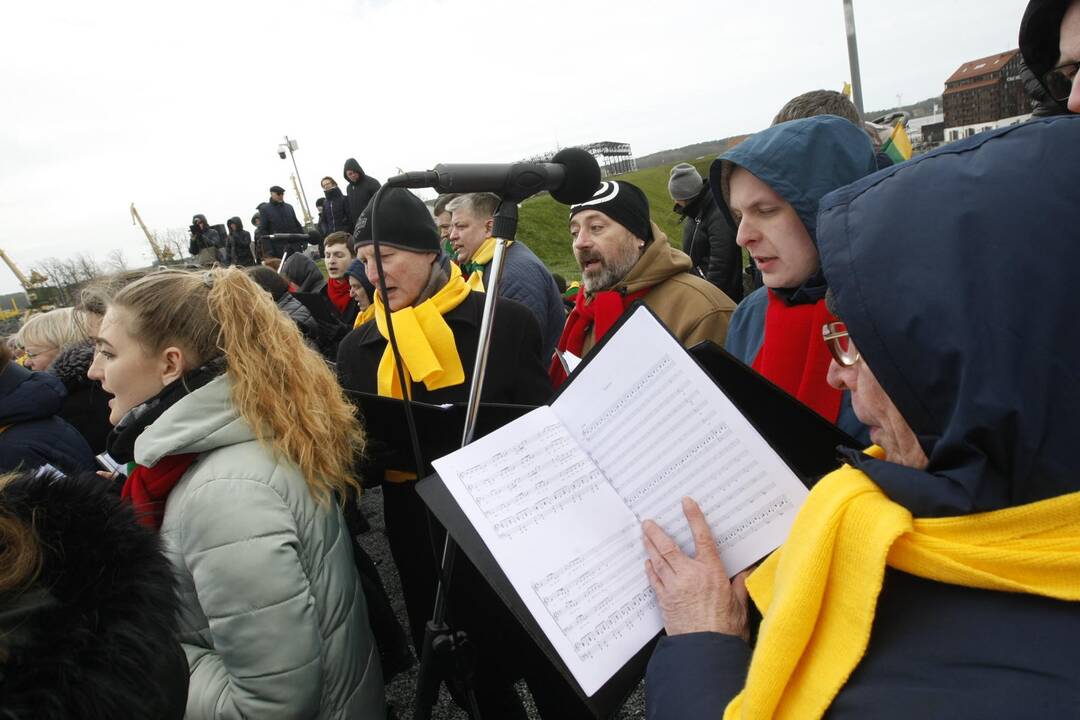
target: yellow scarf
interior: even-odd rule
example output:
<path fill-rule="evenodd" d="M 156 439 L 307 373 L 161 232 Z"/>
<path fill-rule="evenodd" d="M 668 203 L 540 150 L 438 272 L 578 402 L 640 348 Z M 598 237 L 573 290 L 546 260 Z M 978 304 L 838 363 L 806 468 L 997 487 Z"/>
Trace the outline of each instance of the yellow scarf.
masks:
<path fill-rule="evenodd" d="M 483 280 L 483 271 L 482 266 L 485 266 L 493 260 L 496 243 L 496 237 L 488 237 L 473 256 L 467 265 L 471 267 L 476 267 L 469 276 L 467 281 L 470 288 L 475 291 L 480 292 L 485 292 Z M 513 240 L 505 243 L 506 248 L 513 244 Z"/>
<path fill-rule="evenodd" d="M 375 304 L 371 303 L 358 314 L 354 323 L 354 329 L 373 319 L 375 311 Z"/>
<path fill-rule="evenodd" d="M 452 331 L 442 316 L 457 307 L 472 292 L 462 278 L 460 270 L 451 263 L 449 282 L 430 298 L 417 306 L 404 308 L 391 313 L 405 376 L 405 387 L 410 388 L 414 377 L 423 382 L 428 391 L 461 384 L 465 376 Z M 381 358 L 377 374 L 379 395 L 403 399 L 402 384 L 397 377 L 393 350 L 388 342 Z M 384 338 L 388 337 L 381 297 L 376 293 L 374 313 L 378 330 Z"/>
<path fill-rule="evenodd" d="M 821 718 L 865 653 L 886 566 L 941 583 L 1005 592 L 1018 592 L 1071 601 L 1080 600 L 1080 492 L 996 511 L 959 517 L 914 519 L 907 509 L 889 500 L 867 475 L 846 465 L 822 479 L 811 492 L 790 530 L 791 541 L 772 554 L 748 579 L 750 594 L 764 616 L 744 689 L 725 709 L 724 720 L 743 718 Z M 871 455 L 883 456 L 879 448 L 871 448 Z"/>

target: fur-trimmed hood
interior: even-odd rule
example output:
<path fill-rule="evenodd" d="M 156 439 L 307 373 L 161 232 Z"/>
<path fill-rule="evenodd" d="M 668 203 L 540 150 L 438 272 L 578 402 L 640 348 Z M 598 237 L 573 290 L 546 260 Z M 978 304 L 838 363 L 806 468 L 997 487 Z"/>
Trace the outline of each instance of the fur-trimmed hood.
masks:
<path fill-rule="evenodd" d="M 5 719 L 114 718 L 182 718 L 187 694 L 188 668 L 175 634 L 177 611 L 175 580 L 155 534 L 138 525 L 132 512 L 110 490 L 109 484 L 90 473 L 79 477 L 35 476 L 24 473 L 0 489 L 0 509 L 33 526 L 43 555 L 40 575 L 25 592 L 0 599 L 0 659 L 0 698 L 0 717 Z"/>
<path fill-rule="evenodd" d="M 57 377 L 63 382 L 69 393 L 81 387 L 92 384 L 87 374 L 93 361 L 95 349 L 92 340 L 69 346 L 63 349 L 46 370 Z"/>

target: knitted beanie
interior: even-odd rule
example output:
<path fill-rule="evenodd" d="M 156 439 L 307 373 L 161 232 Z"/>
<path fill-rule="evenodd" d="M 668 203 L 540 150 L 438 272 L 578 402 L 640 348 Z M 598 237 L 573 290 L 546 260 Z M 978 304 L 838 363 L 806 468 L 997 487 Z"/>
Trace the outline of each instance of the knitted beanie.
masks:
<path fill-rule="evenodd" d="M 699 172 L 694 166 L 687 163 L 679 163 L 672 168 L 668 184 L 669 193 L 673 200 L 691 200 L 701 192 L 703 180 Z"/>
<path fill-rule="evenodd" d="M 416 253 L 439 253 L 441 249 L 440 237 L 432 216 L 426 205 L 415 195 L 404 188 L 384 187 L 375 196 L 364 210 L 357 222 L 353 236 L 354 249 L 374 243 L 372 234 L 373 228 L 378 230 L 380 244 Z"/>
<path fill-rule="evenodd" d="M 591 200 L 571 206 L 570 219 L 583 210 L 596 210 L 606 215 L 613 220 L 623 226 L 635 236 L 647 242 L 653 239 L 648 203 L 644 192 L 633 184 L 622 181 L 603 181 Z"/>

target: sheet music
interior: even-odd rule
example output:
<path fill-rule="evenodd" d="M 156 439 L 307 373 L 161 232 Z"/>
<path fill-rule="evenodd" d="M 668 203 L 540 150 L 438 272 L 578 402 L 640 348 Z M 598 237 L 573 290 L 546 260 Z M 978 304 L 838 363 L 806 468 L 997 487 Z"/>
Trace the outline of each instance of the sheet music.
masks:
<path fill-rule="evenodd" d="M 640 308 L 614 335 L 551 407 L 540 407 L 474 443 L 433 463 L 446 485 L 493 554 L 529 610 L 585 692 L 591 696 L 662 628 L 661 616 L 644 571 L 641 520 L 654 519 L 691 554 L 694 547 L 680 506 L 683 495 L 694 497 L 705 511 L 729 570 L 733 573 L 756 561 L 783 542 L 806 493 L 804 486 L 710 379 L 646 310 Z"/>
<path fill-rule="evenodd" d="M 433 464 L 586 694 L 592 694 L 660 629 L 654 596 L 647 583 L 642 587 L 644 560 L 640 523 L 548 406 L 541 407 Z"/>
<path fill-rule="evenodd" d="M 681 497 L 692 496 L 704 510 L 729 572 L 733 574 L 751 565 L 783 542 L 808 490 L 731 402 L 670 335 L 644 310 L 639 308 L 551 407 L 587 452 L 638 519 L 653 519 L 677 540 L 686 553 L 693 553 L 693 543 L 681 507 Z"/>

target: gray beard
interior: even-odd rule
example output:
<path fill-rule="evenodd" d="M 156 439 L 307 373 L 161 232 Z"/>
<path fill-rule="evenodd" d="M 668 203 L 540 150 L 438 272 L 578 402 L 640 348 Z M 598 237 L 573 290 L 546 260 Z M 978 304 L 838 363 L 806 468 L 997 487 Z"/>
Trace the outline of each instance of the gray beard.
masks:
<path fill-rule="evenodd" d="M 589 276 L 582 275 L 582 285 L 586 294 L 590 295 L 612 289 L 624 278 L 636 264 L 641 257 L 636 248 L 631 247 L 625 255 L 620 255 L 609 260 L 601 259 L 602 265 L 600 272 Z"/>

